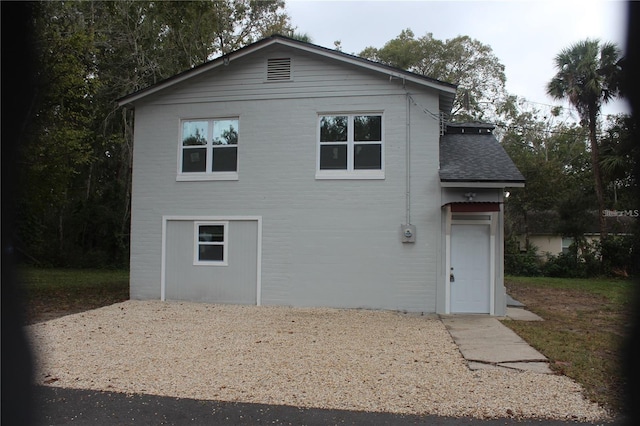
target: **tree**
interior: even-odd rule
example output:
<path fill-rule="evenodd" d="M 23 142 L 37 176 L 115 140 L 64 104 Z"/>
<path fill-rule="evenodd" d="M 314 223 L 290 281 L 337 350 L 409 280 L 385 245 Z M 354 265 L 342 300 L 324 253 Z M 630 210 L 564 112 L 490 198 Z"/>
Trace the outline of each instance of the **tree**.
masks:
<path fill-rule="evenodd" d="M 507 229 L 516 228 L 524 232 L 526 249 L 529 249 L 529 217 L 534 213 L 547 217 L 551 211 L 559 212 L 562 200 L 568 200 L 576 205 L 589 204 L 592 200 L 585 188 L 592 179 L 588 155 L 586 151 L 586 133 L 578 126 L 555 123 L 553 116 L 541 115 L 536 109 L 524 111 L 517 109 L 511 111 L 507 117 L 509 124 L 503 131 L 501 143 L 526 179 L 526 187 L 510 189 L 510 196 L 505 204 L 507 224 Z"/>
<path fill-rule="evenodd" d="M 93 160 L 92 144 L 95 139 L 93 125 L 96 115 L 95 97 L 99 89 L 99 83 L 95 78 L 93 41 L 84 21 L 75 11 L 75 4 L 42 2 L 36 5 L 34 27 L 38 51 L 36 69 L 36 93 L 34 119 L 27 130 L 29 142 L 23 151 L 20 181 L 24 190 L 19 206 L 26 214 L 20 218 L 22 251 L 25 245 L 39 248 L 25 251 L 28 256 L 40 258 L 48 257 L 50 261 L 56 261 L 60 253 L 67 251 L 66 241 L 69 233 L 68 220 L 73 203 L 74 194 L 81 180 L 81 170 Z"/>
<path fill-rule="evenodd" d="M 548 84 L 547 91 L 551 96 L 557 99 L 567 99 L 577 110 L 583 126 L 588 129 L 595 189 L 598 204 L 600 227 L 600 235 L 606 238 L 607 232 L 605 219 L 602 213 L 605 207 L 604 194 L 597 133 L 600 110 L 602 104 L 607 102 L 619 94 L 621 75 L 620 49 L 614 44 L 608 43 L 600 44 L 599 40 L 586 40 L 577 43 L 561 51 L 555 58 L 556 74 Z"/>
<path fill-rule="evenodd" d="M 118 107 L 115 100 L 125 95 L 153 84 L 273 33 L 288 33 L 291 29 L 283 0 L 254 1 L 240 0 L 169 2 L 122 0 L 124 1 L 44 2 L 35 3 L 34 30 L 39 72 L 33 125 L 29 129 L 20 181 L 23 192 L 20 202 L 21 212 L 18 230 L 21 250 L 35 261 L 56 265 L 77 266 L 126 266 L 128 262 L 128 237 L 130 217 L 131 166 L 133 145 L 133 111 Z"/>
<path fill-rule="evenodd" d="M 313 43 L 312 37 L 307 33 L 293 32 L 291 32 L 289 36 L 290 38 L 307 43 Z"/>
<path fill-rule="evenodd" d="M 505 87 L 506 78 L 503 66 L 490 47 L 468 36 L 459 36 L 443 41 L 435 39 L 431 33 L 417 39 L 409 28 L 401 32 L 399 36 L 385 44 L 382 48 L 366 47 L 359 56 L 440 80 L 458 84 L 458 91 L 452 113 L 458 121 L 496 121 L 499 110 L 508 99 Z"/>
<path fill-rule="evenodd" d="M 600 165 L 602 172 L 604 188 L 611 188 L 613 192 L 613 208 L 625 210 L 635 209 L 637 205 L 637 200 L 633 193 L 637 188 L 637 183 L 632 174 L 638 155 L 637 130 L 630 116 L 623 114 L 607 117 L 606 127 L 600 141 Z"/>

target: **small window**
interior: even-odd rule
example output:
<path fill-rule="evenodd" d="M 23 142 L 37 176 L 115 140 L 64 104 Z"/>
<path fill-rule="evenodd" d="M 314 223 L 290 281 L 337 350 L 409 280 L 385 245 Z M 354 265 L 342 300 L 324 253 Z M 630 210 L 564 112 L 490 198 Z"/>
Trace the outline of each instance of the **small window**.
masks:
<path fill-rule="evenodd" d="M 194 265 L 215 265 L 226 266 L 228 249 L 227 240 L 227 234 L 228 222 L 195 222 L 195 238 Z"/>
<path fill-rule="evenodd" d="M 381 114 L 341 115 L 323 115 L 319 117 L 318 158 L 316 178 L 384 178 L 383 169 L 383 122 Z"/>
<path fill-rule="evenodd" d="M 182 120 L 180 156 L 178 180 L 221 179 L 237 179 L 238 161 L 239 120 L 234 118 L 226 119 L 190 120 Z"/>
<path fill-rule="evenodd" d="M 571 251 L 571 247 L 575 240 L 571 237 L 563 237 L 562 240 L 562 253 L 565 254 L 569 254 Z"/>

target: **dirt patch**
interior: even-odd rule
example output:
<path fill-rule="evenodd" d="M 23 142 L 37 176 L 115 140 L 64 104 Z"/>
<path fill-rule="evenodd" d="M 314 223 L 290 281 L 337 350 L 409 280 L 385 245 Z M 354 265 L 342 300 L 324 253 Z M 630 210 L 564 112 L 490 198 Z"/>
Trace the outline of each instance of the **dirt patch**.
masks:
<path fill-rule="evenodd" d="M 27 303 L 25 316 L 26 324 L 33 324 L 51 320 L 65 316 L 82 312 L 125 301 L 129 298 L 123 295 L 99 298 L 86 297 L 81 299 L 71 300 L 68 296 L 51 294 L 49 297 L 44 297 L 34 298 Z"/>

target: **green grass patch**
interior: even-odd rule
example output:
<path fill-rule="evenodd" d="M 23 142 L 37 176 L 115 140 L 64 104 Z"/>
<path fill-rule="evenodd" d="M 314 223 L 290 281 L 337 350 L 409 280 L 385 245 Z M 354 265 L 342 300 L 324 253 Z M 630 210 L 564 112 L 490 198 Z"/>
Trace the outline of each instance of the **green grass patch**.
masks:
<path fill-rule="evenodd" d="M 35 268 L 19 268 L 18 273 L 18 279 L 23 285 L 27 309 L 26 315 L 28 323 L 38 322 L 69 314 L 97 308 L 129 299 L 129 272 L 125 270 L 87 270 Z"/>
<path fill-rule="evenodd" d="M 634 283 L 628 280 L 604 279 L 569 279 L 538 277 L 506 277 L 505 282 L 508 294 L 526 305 L 527 309 L 544 318 L 543 322 L 504 321 L 504 324 L 512 329 L 548 358 L 552 369 L 559 373 L 567 375 L 583 385 L 587 397 L 616 413 L 620 413 L 623 402 L 624 377 L 621 370 L 622 346 L 631 322 L 630 317 Z"/>
<path fill-rule="evenodd" d="M 625 303 L 629 302 L 634 288 L 634 284 L 631 280 L 625 279 L 609 279 L 605 278 L 599 279 L 556 278 L 546 277 L 506 277 L 505 280 L 516 285 L 566 290 L 576 290 L 583 291 L 604 296 L 616 303 Z"/>

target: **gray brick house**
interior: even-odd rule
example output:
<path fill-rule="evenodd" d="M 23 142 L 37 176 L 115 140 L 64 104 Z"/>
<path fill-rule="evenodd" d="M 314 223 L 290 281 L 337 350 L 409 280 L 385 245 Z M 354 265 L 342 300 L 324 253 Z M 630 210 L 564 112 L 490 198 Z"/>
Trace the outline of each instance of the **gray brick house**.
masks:
<path fill-rule="evenodd" d="M 502 236 L 504 187 L 523 185 L 524 180 L 486 125 L 448 125 L 440 118 L 450 113 L 457 86 L 318 46 L 275 35 L 120 99 L 118 103 L 135 109 L 131 238 L 131 298 L 136 299 L 187 300 L 218 303 L 384 309 L 443 313 L 472 312 L 504 315 L 505 307 Z"/>

